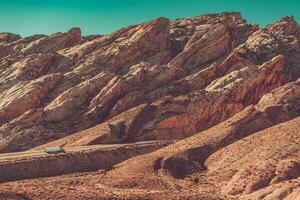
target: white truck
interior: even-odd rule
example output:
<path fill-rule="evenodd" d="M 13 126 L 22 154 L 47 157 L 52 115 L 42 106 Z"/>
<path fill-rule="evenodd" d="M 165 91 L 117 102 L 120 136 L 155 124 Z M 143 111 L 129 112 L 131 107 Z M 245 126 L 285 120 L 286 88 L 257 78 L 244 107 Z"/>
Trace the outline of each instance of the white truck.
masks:
<path fill-rule="evenodd" d="M 65 153 L 65 149 L 61 146 L 57 147 L 48 147 L 44 148 L 44 152 L 50 154 L 52 154 Z"/>

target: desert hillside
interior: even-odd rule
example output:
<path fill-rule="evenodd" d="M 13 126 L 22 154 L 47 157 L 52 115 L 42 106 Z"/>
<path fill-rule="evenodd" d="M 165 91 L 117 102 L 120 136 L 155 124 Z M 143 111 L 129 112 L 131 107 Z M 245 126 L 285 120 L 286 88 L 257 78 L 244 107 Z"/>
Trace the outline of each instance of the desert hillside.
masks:
<path fill-rule="evenodd" d="M 140 24 L 127 27 L 107 35 L 82 36 L 80 28 L 72 28 L 68 32 L 49 35 L 35 35 L 23 38 L 17 34 L 0 32 L 0 172 L 6 175 L 0 175 L 0 199 L 185 199 L 236 199 L 295 200 L 300 199 L 300 27 L 292 17 L 287 16 L 265 27 L 247 23 L 238 12 L 205 15 L 192 18 L 170 20 L 162 17 Z M 63 146 L 67 150 L 64 154 L 50 155 L 42 152 L 45 147 Z"/>

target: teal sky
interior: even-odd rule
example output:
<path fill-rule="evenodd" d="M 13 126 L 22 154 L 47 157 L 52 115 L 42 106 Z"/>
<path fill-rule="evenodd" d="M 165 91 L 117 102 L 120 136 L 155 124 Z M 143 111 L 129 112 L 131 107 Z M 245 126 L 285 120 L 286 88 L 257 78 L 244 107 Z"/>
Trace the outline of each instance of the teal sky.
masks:
<path fill-rule="evenodd" d="M 241 12 L 244 18 L 251 23 L 256 23 L 262 26 L 271 23 L 280 18 L 287 15 L 293 15 L 299 23 L 300 21 L 300 0 L 0 0 L 0 32 L 9 32 L 18 33 L 24 36 L 39 33 L 49 34 L 56 32 L 63 32 L 74 26 L 80 27 L 84 35 L 91 34 L 105 34 L 111 32 L 128 25 L 135 24 L 151 19 L 162 16 L 168 17 L 170 19 L 195 16 L 208 13 L 215 13 L 227 11 L 236 11 Z"/>

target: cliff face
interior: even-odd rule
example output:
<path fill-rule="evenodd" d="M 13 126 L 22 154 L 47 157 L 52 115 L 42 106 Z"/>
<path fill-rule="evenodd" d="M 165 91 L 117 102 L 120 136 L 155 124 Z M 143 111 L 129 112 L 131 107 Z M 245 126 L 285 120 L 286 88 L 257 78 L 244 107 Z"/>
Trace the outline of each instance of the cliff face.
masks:
<path fill-rule="evenodd" d="M 283 186 L 293 188 L 297 186 L 284 181 L 294 179 L 299 182 L 299 170 L 293 171 L 299 164 L 299 146 L 293 144 L 299 140 L 299 131 L 293 132 L 289 126 L 299 129 L 300 99 L 299 79 L 300 75 L 300 29 L 296 21 L 291 17 L 285 17 L 272 24 L 260 29 L 257 25 L 249 24 L 237 13 L 221 13 L 171 21 L 165 18 L 159 18 L 142 24 L 130 26 L 105 36 L 81 36 L 80 28 L 74 28 L 65 33 L 56 33 L 50 36 L 36 35 L 24 38 L 12 33 L 0 33 L 0 152 L 10 152 L 61 145 L 70 146 L 166 139 L 184 139 L 175 144 L 152 153 L 126 161 L 113 170 L 100 177 L 109 183 L 111 187 L 135 187 L 139 189 L 152 190 L 183 188 L 202 179 L 212 186 L 206 191 L 218 191 L 225 198 L 243 195 L 247 198 L 259 198 L 271 191 L 280 193 L 277 189 Z M 253 154 L 251 141 L 259 146 Z M 279 148 L 287 148 L 282 153 Z M 290 172 L 297 175 L 288 176 Z M 193 186 L 194 192 L 199 190 Z M 260 156 L 255 160 L 255 154 Z M 246 150 L 240 152 L 239 148 Z"/>
<path fill-rule="evenodd" d="M 107 121 L 114 117 L 138 108 L 142 103 L 152 108 L 143 112 L 140 126 L 119 140 L 132 141 L 150 139 L 177 139 L 187 137 L 221 122 L 248 106 L 257 102 L 265 93 L 290 81 L 296 80 L 299 75 L 299 26 L 290 16 L 262 29 L 255 25 L 249 24 L 237 13 L 226 13 L 217 15 L 208 15 L 187 19 L 179 19 L 171 22 L 167 19 L 161 18 L 142 24 L 128 27 L 106 36 L 82 37 L 78 28 L 74 28 L 65 33 L 57 33 L 49 36 L 39 35 L 24 38 L 8 33 L 1 34 L 0 52 L 0 103 L 0 148 L 2 152 L 28 149 L 69 135 Z M 112 137 L 109 130 L 104 133 L 108 137 Z M 102 141 L 97 138 L 98 143 L 104 143 L 110 139 Z M 85 143 L 93 143 L 90 138 Z"/>

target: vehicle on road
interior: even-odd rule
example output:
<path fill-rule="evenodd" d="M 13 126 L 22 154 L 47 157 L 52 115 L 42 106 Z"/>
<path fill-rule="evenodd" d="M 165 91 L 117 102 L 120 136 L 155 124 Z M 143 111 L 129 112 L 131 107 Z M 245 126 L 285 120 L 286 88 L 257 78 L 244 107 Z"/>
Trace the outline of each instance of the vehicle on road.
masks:
<path fill-rule="evenodd" d="M 61 146 L 57 147 L 48 147 L 44 148 L 44 152 L 50 154 L 52 154 L 65 153 L 65 149 Z"/>

